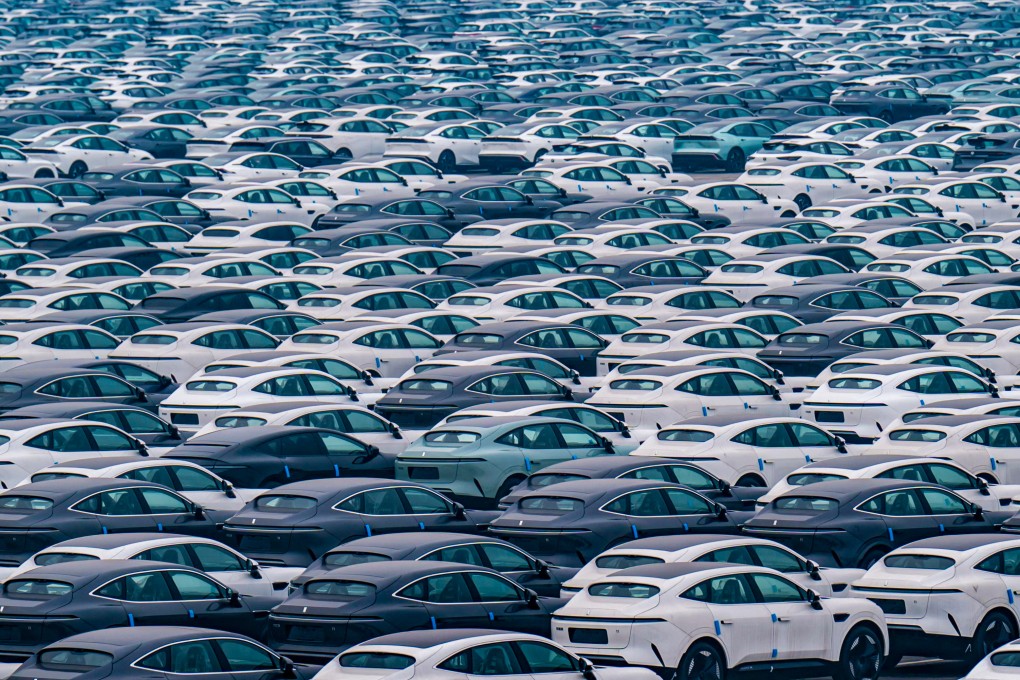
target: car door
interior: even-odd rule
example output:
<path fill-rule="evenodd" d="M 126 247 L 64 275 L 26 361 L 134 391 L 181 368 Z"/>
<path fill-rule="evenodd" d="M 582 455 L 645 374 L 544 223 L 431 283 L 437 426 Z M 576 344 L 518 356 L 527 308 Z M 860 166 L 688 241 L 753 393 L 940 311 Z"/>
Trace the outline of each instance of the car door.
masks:
<path fill-rule="evenodd" d="M 885 523 L 888 536 L 894 547 L 939 534 L 938 522 L 928 513 L 916 489 L 906 488 L 883 493 L 858 506 L 860 511 L 880 515 Z"/>
<path fill-rule="evenodd" d="M 475 529 L 464 517 L 452 507 L 449 502 L 438 494 L 428 489 L 413 487 L 400 487 L 398 491 L 402 499 L 407 512 L 417 524 L 417 528 L 424 531 L 469 531 Z M 412 530 L 405 518 L 404 523 L 405 530 Z"/>
<path fill-rule="evenodd" d="M 629 533 L 634 538 L 676 534 L 683 530 L 682 523 L 674 512 L 669 502 L 664 489 L 650 489 L 627 493 L 604 505 L 603 512 L 615 514 L 629 523 L 623 533 Z"/>
<path fill-rule="evenodd" d="M 268 617 L 269 603 L 264 601 L 262 608 L 249 606 L 249 602 L 256 603 L 262 598 L 239 598 L 237 602 L 232 602 L 232 598 L 228 589 L 205 575 L 183 570 L 168 570 L 164 572 L 170 584 L 175 599 L 184 607 L 189 624 L 215 630 L 224 630 L 259 637 Z"/>
<path fill-rule="evenodd" d="M 233 680 L 277 680 L 286 676 L 281 670 L 281 659 L 260 645 L 241 639 L 223 637 L 212 641 L 218 649 L 223 662 L 228 670 L 233 671 Z"/>
<path fill-rule="evenodd" d="M 201 678 L 201 680 L 236 680 L 237 676 L 230 673 L 221 662 L 216 650 L 217 640 L 192 640 L 164 646 L 133 663 L 139 668 L 149 672 L 153 678 Z"/>
<path fill-rule="evenodd" d="M 118 602 L 125 609 L 128 624 L 140 626 L 149 625 L 178 625 L 187 620 L 188 615 L 187 608 L 176 600 L 163 570 L 148 570 L 123 576 L 103 585 L 95 591 L 97 597 Z"/>
<path fill-rule="evenodd" d="M 825 658 L 830 651 L 833 622 L 832 612 L 821 609 L 816 609 L 811 605 L 806 591 L 788 580 L 773 574 L 755 573 L 748 575 L 760 601 L 766 606 L 772 617 L 772 647 L 774 657 L 784 660 Z"/>
<path fill-rule="evenodd" d="M 491 627 L 488 611 L 476 599 L 465 572 L 456 571 L 427 577 L 401 591 L 400 596 L 410 599 L 422 601 L 435 628 L 468 628 Z"/>
<path fill-rule="evenodd" d="M 232 513 L 228 511 L 203 510 L 177 494 L 166 490 L 152 487 L 138 489 L 147 513 L 154 525 L 155 530 L 199 536 L 212 537 L 217 533 L 215 521 L 224 522 Z"/>
<path fill-rule="evenodd" d="M 770 611 L 764 604 L 759 602 L 746 574 L 731 574 L 706 580 L 685 592 L 680 597 L 706 603 L 713 620 L 718 622 L 717 635 L 724 647 L 728 664 L 733 666 L 771 659 L 773 646 Z"/>
<path fill-rule="evenodd" d="M 475 600 L 480 603 L 484 611 L 484 618 L 474 624 L 478 627 L 502 629 L 545 636 L 550 635 L 550 611 L 537 604 L 529 604 L 530 596 L 526 591 L 503 576 L 481 572 L 470 572 L 466 574 Z"/>
<path fill-rule="evenodd" d="M 928 513 L 932 515 L 937 524 L 939 533 L 954 534 L 964 534 L 989 532 L 994 530 L 994 524 L 977 513 L 969 502 L 952 492 L 936 488 L 924 488 L 919 490 Z"/>
<path fill-rule="evenodd" d="M 518 657 L 523 659 L 526 670 L 530 671 L 532 680 L 579 680 L 585 676 L 580 669 L 580 661 L 558 648 L 548 643 L 532 640 L 521 640 L 511 643 L 516 648 Z"/>

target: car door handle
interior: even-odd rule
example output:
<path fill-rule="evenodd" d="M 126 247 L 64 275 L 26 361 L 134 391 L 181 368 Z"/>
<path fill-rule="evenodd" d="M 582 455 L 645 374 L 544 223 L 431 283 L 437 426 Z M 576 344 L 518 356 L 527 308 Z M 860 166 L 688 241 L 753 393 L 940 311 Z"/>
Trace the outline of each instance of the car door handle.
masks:
<path fill-rule="evenodd" d="M 789 622 L 791 619 L 787 617 L 777 617 L 775 621 L 780 622 L 786 623 L 784 622 Z"/>
<path fill-rule="evenodd" d="M 732 625 L 733 621 L 721 620 L 718 622 L 722 625 Z"/>

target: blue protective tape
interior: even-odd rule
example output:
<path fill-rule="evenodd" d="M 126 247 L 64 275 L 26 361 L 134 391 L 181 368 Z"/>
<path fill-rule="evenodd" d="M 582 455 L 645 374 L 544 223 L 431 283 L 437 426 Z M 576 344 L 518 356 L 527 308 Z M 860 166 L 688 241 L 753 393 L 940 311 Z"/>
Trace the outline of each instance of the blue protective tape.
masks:
<path fill-rule="evenodd" d="M 135 625 L 134 617 L 132 613 L 128 613 L 128 618 L 129 626 L 132 627 Z"/>
<path fill-rule="evenodd" d="M 290 479 L 291 475 L 290 472 L 289 467 L 290 466 L 286 465 L 284 467 L 285 476 Z"/>
<path fill-rule="evenodd" d="M 718 620 L 714 620 L 714 627 L 716 635 L 721 635 L 721 628 L 720 623 Z"/>
<path fill-rule="evenodd" d="M 888 531 L 890 541 L 894 541 L 894 534 L 893 529 L 889 526 Z"/>
<path fill-rule="evenodd" d="M 366 536 L 370 537 L 372 536 L 372 532 L 371 527 L 369 524 L 365 524 Z"/>
<path fill-rule="evenodd" d="M 434 616 L 433 615 L 430 619 L 431 625 L 433 630 L 437 629 L 437 625 L 436 620 Z"/>
<path fill-rule="evenodd" d="M 631 527 L 633 535 L 635 539 L 638 538 L 638 529 L 635 524 L 632 524 Z"/>

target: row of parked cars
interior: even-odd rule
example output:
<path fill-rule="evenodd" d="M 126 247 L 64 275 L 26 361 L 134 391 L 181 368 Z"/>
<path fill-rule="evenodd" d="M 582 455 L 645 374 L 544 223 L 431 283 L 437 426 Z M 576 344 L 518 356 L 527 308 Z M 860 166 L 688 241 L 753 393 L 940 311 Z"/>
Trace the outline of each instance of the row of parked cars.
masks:
<path fill-rule="evenodd" d="M 1017 7 L 1005 0 L 825 3 L 556 0 L 463 1 L 86 0 L 72 3 L 3 4 L 0 49 L 0 677 L 25 679 L 392 680 L 719 680 L 746 674 L 874 680 L 909 656 L 953 661 L 972 680 L 1018 677 L 1020 670 L 1020 275 L 1020 69 Z"/>

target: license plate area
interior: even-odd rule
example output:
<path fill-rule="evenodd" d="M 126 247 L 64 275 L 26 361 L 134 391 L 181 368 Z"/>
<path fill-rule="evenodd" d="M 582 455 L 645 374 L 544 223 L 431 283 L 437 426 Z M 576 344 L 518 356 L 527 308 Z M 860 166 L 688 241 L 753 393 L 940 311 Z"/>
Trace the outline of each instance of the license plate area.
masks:
<path fill-rule="evenodd" d="M 604 645 L 608 644 L 608 632 L 603 629 L 573 628 L 568 628 L 568 635 L 571 643 L 580 644 Z"/>

